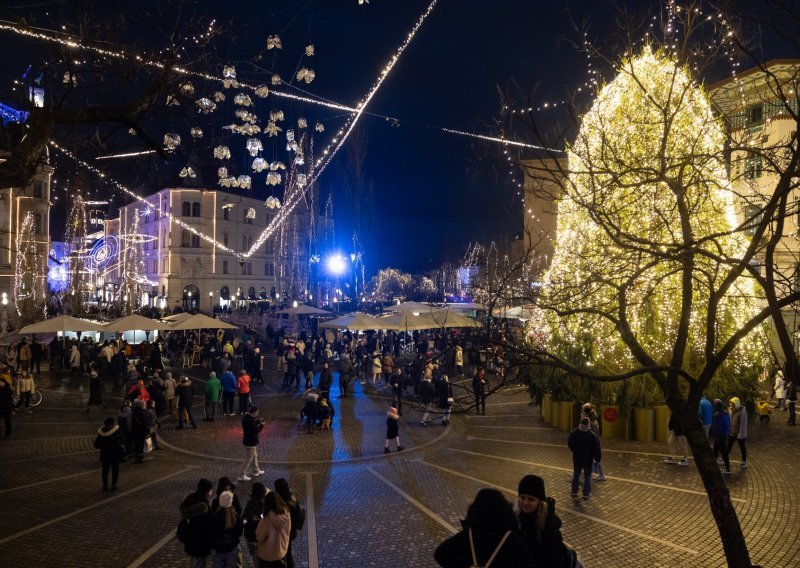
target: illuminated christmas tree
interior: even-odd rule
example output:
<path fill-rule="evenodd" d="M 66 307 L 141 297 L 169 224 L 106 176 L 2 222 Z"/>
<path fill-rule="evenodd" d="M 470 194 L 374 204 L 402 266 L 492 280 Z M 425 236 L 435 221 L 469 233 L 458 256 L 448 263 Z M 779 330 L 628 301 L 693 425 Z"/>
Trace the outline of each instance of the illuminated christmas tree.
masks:
<path fill-rule="evenodd" d="M 69 279 L 66 294 L 69 311 L 72 315 L 79 316 L 83 314 L 84 310 L 83 302 L 86 246 L 86 232 L 88 224 L 86 207 L 81 193 L 77 193 L 72 200 L 72 205 L 67 220 L 65 236 L 69 257 Z"/>
<path fill-rule="evenodd" d="M 37 248 L 37 237 L 40 230 L 36 223 L 34 213 L 28 212 L 25 216 L 18 232 L 16 242 L 15 276 L 13 296 L 15 308 L 23 324 L 32 322 L 44 317 L 44 273 L 41 255 Z"/>
<path fill-rule="evenodd" d="M 592 107 L 583 118 L 577 138 L 569 151 L 569 165 L 558 213 L 557 240 L 551 266 L 546 275 L 542 304 L 551 309 L 552 349 L 575 364 L 591 367 L 596 374 L 617 374 L 644 367 L 676 366 L 696 377 L 703 370 L 707 356 L 739 330 L 758 310 L 758 296 L 750 279 L 738 277 L 731 286 L 726 280 L 731 266 L 747 247 L 746 236 L 735 232 L 736 221 L 724 153 L 725 136 L 722 123 L 714 114 L 705 91 L 691 79 L 690 73 L 663 52 L 646 52 L 622 62 L 615 79 L 600 91 Z M 739 373 L 745 365 L 758 365 L 757 334 L 752 333 L 733 351 L 720 373 Z"/>

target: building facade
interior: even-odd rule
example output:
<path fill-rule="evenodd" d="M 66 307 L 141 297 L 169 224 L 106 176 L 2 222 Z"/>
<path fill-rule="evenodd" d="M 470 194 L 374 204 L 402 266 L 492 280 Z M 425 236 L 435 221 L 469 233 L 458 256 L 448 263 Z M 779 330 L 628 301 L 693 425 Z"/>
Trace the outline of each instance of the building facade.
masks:
<path fill-rule="evenodd" d="M 250 249 L 278 211 L 266 208 L 261 200 L 218 190 L 181 188 L 168 188 L 120 209 L 118 219 L 106 222 L 105 238 L 114 258 L 99 280 L 99 293 L 127 304 L 130 309 L 145 305 L 169 308 L 212 310 L 217 306 L 234 308 L 266 302 L 280 302 L 293 299 L 304 301 L 313 295 L 309 275 L 309 251 L 313 245 L 312 224 L 322 222 L 305 204 L 298 205 L 275 233 L 252 255 L 245 259 L 241 256 Z"/>

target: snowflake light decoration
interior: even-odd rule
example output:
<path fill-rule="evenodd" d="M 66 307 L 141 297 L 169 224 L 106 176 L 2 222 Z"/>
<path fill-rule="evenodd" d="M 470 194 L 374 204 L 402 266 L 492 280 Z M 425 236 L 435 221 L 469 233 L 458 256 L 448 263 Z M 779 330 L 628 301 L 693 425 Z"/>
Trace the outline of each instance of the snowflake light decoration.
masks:
<path fill-rule="evenodd" d="M 219 146 L 215 147 L 213 152 L 214 158 L 221 159 L 230 159 L 231 155 L 229 147 L 224 145 Z"/>
<path fill-rule="evenodd" d="M 303 81 L 307 84 L 311 83 L 315 77 L 315 72 L 312 70 L 304 67 L 297 71 L 296 77 L 298 81 Z"/>
<path fill-rule="evenodd" d="M 256 157 L 253 162 L 251 166 L 253 171 L 257 172 L 261 172 L 267 169 L 268 165 L 266 161 L 261 157 Z"/>
<path fill-rule="evenodd" d="M 274 85 L 280 85 L 282 81 L 280 75 L 278 74 L 273 74 L 271 78 L 271 84 Z"/>
<path fill-rule="evenodd" d="M 228 177 L 228 171 L 226 167 L 219 167 L 218 170 L 217 174 L 219 178 L 224 178 Z"/>
<path fill-rule="evenodd" d="M 279 200 L 275 197 L 271 196 L 270 195 L 265 202 L 265 206 L 270 209 L 273 209 L 280 208 L 281 204 Z"/>
<path fill-rule="evenodd" d="M 324 132 L 325 129 L 323 124 L 319 122 L 317 122 L 315 126 L 316 133 L 317 132 Z"/>
<path fill-rule="evenodd" d="M 76 75 L 66 70 L 63 77 L 63 81 L 62 81 L 65 86 L 77 86 L 78 82 Z"/>
<path fill-rule="evenodd" d="M 195 103 L 198 109 L 198 112 L 204 114 L 208 114 L 212 112 L 216 109 L 216 103 L 209 99 L 205 97 L 198 99 Z"/>
<path fill-rule="evenodd" d="M 179 89 L 181 94 L 187 97 L 192 97 L 195 92 L 195 88 L 192 83 L 188 81 L 180 85 Z"/>
<path fill-rule="evenodd" d="M 276 122 L 285 120 L 284 119 L 284 114 L 282 110 L 278 110 L 276 111 L 271 111 L 270 114 L 270 120 Z"/>
<path fill-rule="evenodd" d="M 183 168 L 182 168 L 180 172 L 179 173 L 179 177 L 184 178 L 188 177 L 193 179 L 197 177 L 196 173 L 192 167 L 191 166 L 187 166 Z"/>
<path fill-rule="evenodd" d="M 262 84 L 262 85 L 257 86 L 255 89 L 255 93 L 258 97 L 262 98 L 266 98 L 269 94 L 269 90 L 268 86 Z"/>
<path fill-rule="evenodd" d="M 257 215 L 255 208 L 251 207 L 248 207 L 246 211 L 246 219 L 248 219 L 252 220 L 256 219 L 256 213 Z"/>
<path fill-rule="evenodd" d="M 307 178 L 306 174 L 298 174 L 297 176 L 297 180 L 296 182 L 298 187 L 301 188 L 305 187 L 307 184 Z"/>
<path fill-rule="evenodd" d="M 294 141 L 295 139 L 295 134 L 293 129 L 290 129 L 286 131 L 286 138 L 288 142 Z"/>
<path fill-rule="evenodd" d="M 267 38 L 267 50 L 278 49 L 282 49 L 282 43 L 280 37 L 277 35 L 272 35 Z"/>
<path fill-rule="evenodd" d="M 250 189 L 252 181 L 250 176 L 246 175 L 240 175 L 237 179 L 237 184 L 239 188 L 246 189 Z"/>
<path fill-rule="evenodd" d="M 238 93 L 234 98 L 234 104 L 241 106 L 252 106 L 253 104 L 252 100 L 248 94 L 242 93 Z"/>
<path fill-rule="evenodd" d="M 244 109 L 237 109 L 235 112 L 235 116 L 244 122 L 252 124 L 256 123 L 258 119 L 256 115 Z"/>
<path fill-rule="evenodd" d="M 164 146 L 167 151 L 174 151 L 181 143 L 181 138 L 179 134 L 175 133 L 168 133 L 164 135 Z"/>
<path fill-rule="evenodd" d="M 305 49 L 305 54 L 308 58 L 315 55 L 315 49 L 313 44 L 308 44 Z"/>
<path fill-rule="evenodd" d="M 263 147 L 260 139 L 256 138 L 249 138 L 246 143 L 246 147 L 251 156 L 254 157 L 263 149 Z"/>
<path fill-rule="evenodd" d="M 169 94 L 166 98 L 166 106 L 174 107 L 176 106 L 180 106 L 180 103 L 178 99 L 173 95 Z"/>
<path fill-rule="evenodd" d="M 267 175 L 266 184 L 270 186 L 275 186 L 281 184 L 282 177 L 279 173 L 270 171 Z"/>
<path fill-rule="evenodd" d="M 270 163 L 269 166 L 270 171 L 286 170 L 286 167 L 284 163 L 279 161 L 277 161 Z"/>
<path fill-rule="evenodd" d="M 198 127 L 191 127 L 190 132 L 191 136 L 196 139 L 202 138 L 204 133 L 202 129 Z"/>
<path fill-rule="evenodd" d="M 302 118 L 298 118 L 298 128 L 303 129 L 307 128 L 307 121 L 306 119 L 301 117 Z"/>
<path fill-rule="evenodd" d="M 270 137 L 274 137 L 278 135 L 282 130 L 274 121 L 269 121 L 267 125 L 263 131 Z"/>
<path fill-rule="evenodd" d="M 214 100 L 217 102 L 222 102 L 226 100 L 226 98 L 225 94 L 219 91 L 216 91 L 213 96 Z"/>
<path fill-rule="evenodd" d="M 223 78 L 228 79 L 236 79 L 236 70 L 234 66 L 224 66 L 223 69 Z"/>

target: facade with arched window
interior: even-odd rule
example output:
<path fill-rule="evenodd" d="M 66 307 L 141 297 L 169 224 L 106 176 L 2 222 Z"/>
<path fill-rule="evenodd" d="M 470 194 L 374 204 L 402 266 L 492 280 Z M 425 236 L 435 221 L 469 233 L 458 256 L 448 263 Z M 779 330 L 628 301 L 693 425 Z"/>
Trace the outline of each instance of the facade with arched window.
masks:
<path fill-rule="evenodd" d="M 283 247 L 290 252 L 281 256 L 274 245 L 260 245 L 255 252 L 244 260 L 241 255 L 248 252 L 274 216 L 266 210 L 261 200 L 219 190 L 183 188 L 166 188 L 146 198 L 147 206 L 138 201 L 121 208 L 119 222 L 107 224 L 111 231 L 130 222 L 136 212 L 140 215 L 141 232 L 153 236 L 146 250 L 142 250 L 144 272 L 143 276 L 149 283 L 141 286 L 151 288 L 149 295 L 151 303 L 162 308 L 192 306 L 207 312 L 219 305 L 244 306 L 254 303 L 289 297 L 286 289 L 308 293 L 308 258 L 310 231 L 298 232 L 296 245 L 288 241 Z M 298 218 L 296 227 L 310 227 L 309 208 L 302 203 L 291 213 Z M 144 216 L 145 210 L 158 211 L 159 215 Z M 266 292 L 275 288 L 275 298 Z M 261 270 L 265 266 L 271 266 L 269 272 Z M 189 301 L 189 290 L 194 300 Z"/>

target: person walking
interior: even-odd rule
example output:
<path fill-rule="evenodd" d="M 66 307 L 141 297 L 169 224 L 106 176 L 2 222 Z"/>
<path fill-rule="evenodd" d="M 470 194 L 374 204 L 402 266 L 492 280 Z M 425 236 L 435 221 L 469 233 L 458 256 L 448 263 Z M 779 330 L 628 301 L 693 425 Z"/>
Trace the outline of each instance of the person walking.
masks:
<path fill-rule="evenodd" d="M 727 453 L 730 455 L 734 442 L 737 442 L 741 453 L 741 457 L 740 468 L 745 469 L 748 467 L 747 462 L 747 455 L 746 442 L 748 435 L 748 418 L 746 409 L 737 396 L 730 399 L 731 418 L 730 425 L 730 431 L 727 440 Z"/>
<path fill-rule="evenodd" d="M 133 443 L 133 447 L 135 454 L 135 463 L 144 463 L 145 446 L 146 440 L 149 435 L 149 429 L 147 417 L 146 405 L 145 401 L 141 399 L 136 399 L 133 404 L 133 410 L 131 416 L 131 431 Z"/>
<path fill-rule="evenodd" d="M 775 398 L 777 399 L 776 409 L 786 410 L 785 402 L 786 394 L 786 387 L 783 370 L 778 369 L 775 376 L 775 380 L 773 389 Z"/>
<path fill-rule="evenodd" d="M 81 364 L 81 355 L 77 345 L 73 345 L 71 349 L 69 359 L 69 363 L 72 375 L 74 378 L 80 372 Z"/>
<path fill-rule="evenodd" d="M 196 491 L 185 498 L 180 505 L 181 522 L 178 528 L 178 539 L 184 543 L 184 550 L 188 558 L 188 568 L 206 568 L 208 559 L 211 554 L 214 536 L 214 523 L 208 499 L 212 496 L 213 483 L 206 479 L 200 479 Z"/>
<path fill-rule="evenodd" d="M 305 383 L 305 389 L 312 388 L 314 373 L 314 362 L 312 350 L 307 350 L 304 354 L 301 363 L 301 371 L 304 377 Z"/>
<path fill-rule="evenodd" d="M 283 478 L 278 478 L 274 483 L 275 492 L 282 498 L 289 511 L 291 525 L 286 557 L 285 556 L 286 568 L 294 568 L 295 564 L 293 559 L 292 552 L 293 543 L 296 538 L 298 531 L 303 529 L 305 518 L 305 511 L 292 490 L 291 489 L 287 480 Z"/>
<path fill-rule="evenodd" d="M 425 411 L 420 422 L 422 426 L 428 426 L 431 421 L 430 412 L 431 414 L 432 405 L 436 397 L 435 388 L 430 377 L 426 375 L 420 386 L 420 399 Z"/>
<path fill-rule="evenodd" d="M 222 373 L 221 379 L 222 389 L 222 396 L 223 416 L 234 416 L 234 401 L 237 391 L 237 381 L 232 371 L 229 369 Z"/>
<path fill-rule="evenodd" d="M 257 482 L 253 482 L 251 489 L 251 494 L 242 514 L 243 526 L 243 535 L 246 540 L 249 553 L 253 560 L 253 563 L 256 568 L 260 565 L 256 550 L 257 546 L 256 530 L 259 522 L 263 515 L 265 497 L 269 491 L 263 483 Z"/>
<path fill-rule="evenodd" d="M 44 350 L 42 344 L 34 337 L 30 346 L 31 356 L 31 374 L 35 369 L 35 373 L 38 377 L 41 373 L 41 361 L 44 355 Z"/>
<path fill-rule="evenodd" d="M 340 398 L 344 398 L 348 397 L 350 384 L 354 371 L 354 367 L 351 359 L 348 353 L 343 353 L 341 360 L 339 376 L 339 380 Z"/>
<path fill-rule="evenodd" d="M 330 367 L 330 363 L 326 361 L 323 365 L 319 378 L 318 389 L 320 397 L 325 398 L 329 398 L 329 393 L 333 380 L 333 373 Z"/>
<path fill-rule="evenodd" d="M 14 410 L 14 406 L 12 388 L 5 380 L 0 380 L 0 417 L 2 417 L 4 422 L 5 432 L 4 439 L 7 439 L 12 434 L 12 418 Z"/>
<path fill-rule="evenodd" d="M 119 469 L 119 464 L 123 456 L 124 450 L 123 441 L 119 426 L 115 424 L 114 418 L 109 417 L 104 420 L 103 426 L 99 428 L 93 446 L 100 451 L 100 460 L 102 464 L 102 473 L 101 475 L 103 492 L 116 491 L 118 487 Z M 110 489 L 108 481 L 109 471 L 111 474 L 111 484 Z"/>
<path fill-rule="evenodd" d="M 542 567 L 565 568 L 573 565 L 574 552 L 563 541 L 563 537 L 561 533 L 562 522 L 555 510 L 555 499 L 545 496 L 544 480 L 540 477 L 535 475 L 525 475 L 518 484 L 518 496 L 513 505 L 513 509 L 519 529 L 529 549 L 536 560 L 536 566 Z"/>
<path fill-rule="evenodd" d="M 265 498 L 263 517 L 256 528 L 257 548 L 257 555 L 260 561 L 259 568 L 286 568 L 285 559 L 288 553 L 291 530 L 291 519 L 289 510 L 285 502 L 275 491 L 267 494 Z"/>
<path fill-rule="evenodd" d="M 240 556 L 239 541 L 243 531 L 243 524 L 241 515 L 233 508 L 234 492 L 226 490 L 219 495 L 218 502 L 219 508 L 211 514 L 214 528 L 213 544 L 212 548 L 214 552 L 212 568 L 234 568 L 243 564 Z"/>
<path fill-rule="evenodd" d="M 571 497 L 576 498 L 578 494 L 578 489 L 581 472 L 584 476 L 583 487 L 583 499 L 588 501 L 591 497 L 591 473 L 593 461 L 601 462 L 601 448 L 596 435 L 591 431 L 589 418 L 585 416 L 581 418 L 579 426 L 571 432 L 568 438 L 568 446 L 573 455 L 573 476 L 571 488 Z"/>
<path fill-rule="evenodd" d="M 246 413 L 250 402 L 250 394 L 251 390 L 250 386 L 251 380 L 245 369 L 240 369 L 237 381 L 237 392 L 239 396 L 239 413 L 243 415 Z"/>
<path fill-rule="evenodd" d="M 688 466 L 688 443 L 681 423 L 677 414 L 672 413 L 668 422 L 669 437 L 667 444 L 670 457 L 664 461 L 668 464 L 677 464 L 683 466 Z M 679 453 L 682 455 L 682 460 L 678 461 L 675 456 Z"/>
<path fill-rule="evenodd" d="M 259 434 L 263 429 L 265 422 L 263 419 L 258 418 L 259 410 L 258 406 L 250 406 L 247 412 L 242 419 L 243 443 L 245 450 L 245 458 L 242 469 L 242 474 L 239 478 L 240 481 L 248 481 L 253 477 L 262 475 L 265 472 L 259 468 L 258 459 Z M 252 471 L 251 476 L 247 476 L 250 469 Z"/>
<path fill-rule="evenodd" d="M 483 368 L 478 368 L 477 372 L 472 381 L 472 386 L 475 399 L 477 414 L 481 414 L 485 415 L 485 404 L 487 392 L 487 381 L 485 376 L 485 372 Z"/>
<path fill-rule="evenodd" d="M 167 375 L 163 382 L 164 382 L 164 393 L 168 408 L 169 415 L 175 418 L 177 417 L 176 395 L 177 383 L 170 373 L 167 373 Z"/>
<path fill-rule="evenodd" d="M 387 412 L 387 418 L 386 422 L 387 426 L 384 449 L 384 453 L 389 453 L 390 440 L 394 440 L 396 444 L 396 448 L 399 453 L 403 448 L 400 443 L 399 430 L 399 416 L 398 411 L 395 407 L 391 407 Z"/>
<path fill-rule="evenodd" d="M 103 381 L 96 369 L 92 366 L 89 373 L 89 396 L 86 407 L 86 413 L 90 413 L 91 406 L 101 406 L 104 410 L 105 406 L 103 398 Z M 149 393 L 147 399 L 149 401 Z"/>
<path fill-rule="evenodd" d="M 31 357 L 32 357 L 30 346 L 29 346 L 27 337 L 23 337 L 18 350 L 18 369 L 27 372 L 30 368 Z"/>
<path fill-rule="evenodd" d="M 187 417 L 193 429 L 197 427 L 195 420 L 192 413 L 192 406 L 194 394 L 192 383 L 188 376 L 182 375 L 179 380 L 178 386 L 176 390 L 176 395 L 178 399 L 178 424 L 177 429 L 183 429 L 184 425 L 185 417 Z"/>
<path fill-rule="evenodd" d="M 213 421 L 216 415 L 216 410 L 220 401 L 222 390 L 222 386 L 221 381 L 217 378 L 216 373 L 212 371 L 209 373 L 209 377 L 204 388 L 204 404 L 205 412 L 204 421 Z"/>
<path fill-rule="evenodd" d="M 593 404 L 586 402 L 581 409 L 581 417 L 585 416 L 589 418 L 590 429 L 596 435 L 599 444 L 600 437 L 598 416 L 595 408 Z M 601 461 L 594 461 L 592 468 L 597 474 L 596 481 L 601 482 L 606 480 L 603 467 Z"/>
<path fill-rule="evenodd" d="M 448 426 L 450 422 L 450 418 L 454 401 L 452 386 L 447 375 L 442 375 L 437 384 L 437 392 L 439 408 L 443 411 L 442 420 L 442 425 Z"/>
<path fill-rule="evenodd" d="M 727 444 L 727 438 L 730 432 L 730 417 L 723 404 L 722 400 L 715 398 L 714 403 L 715 411 L 712 420 L 711 432 L 714 442 L 713 451 L 719 465 L 724 465 L 723 474 L 731 474 Z"/>
<path fill-rule="evenodd" d="M 712 422 L 713 412 L 713 408 L 711 403 L 704 393 L 700 400 L 698 411 L 698 416 L 702 423 L 706 438 L 709 438 L 710 430 Z"/>
<path fill-rule="evenodd" d="M 31 405 L 31 398 L 35 388 L 33 376 L 26 370 L 22 370 L 18 379 L 16 387 L 19 399 L 16 405 L 18 409 L 23 403 L 27 413 L 32 413 Z"/>
<path fill-rule="evenodd" d="M 373 388 L 377 388 L 377 383 L 378 379 L 382 372 L 383 367 L 380 355 L 377 351 L 372 353 L 371 365 L 371 369 L 372 383 Z"/>
<path fill-rule="evenodd" d="M 464 568 L 481 566 L 495 568 L 537 567 L 536 561 L 518 530 L 516 520 L 511 506 L 499 490 L 484 488 L 478 492 L 473 502 L 468 508 L 466 518 L 461 522 L 462 530 L 441 543 L 434 552 L 434 559 L 442 568 Z"/>
<path fill-rule="evenodd" d="M 388 385 L 394 371 L 394 359 L 391 354 L 389 350 L 386 350 L 381 361 L 384 384 Z"/>
<path fill-rule="evenodd" d="M 786 398 L 789 415 L 787 423 L 792 426 L 796 425 L 796 405 L 798 396 L 797 395 L 797 379 L 793 378 L 789 384 L 786 395 Z"/>
<path fill-rule="evenodd" d="M 459 345 L 456 345 L 455 350 L 454 364 L 455 368 L 455 372 L 457 377 L 463 376 L 464 372 L 463 370 L 464 366 L 463 348 Z"/>
<path fill-rule="evenodd" d="M 392 392 L 392 406 L 397 408 L 398 414 L 402 416 L 402 396 L 406 380 L 405 382 L 401 367 L 396 367 L 390 381 Z"/>

